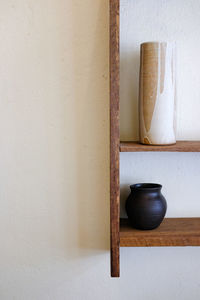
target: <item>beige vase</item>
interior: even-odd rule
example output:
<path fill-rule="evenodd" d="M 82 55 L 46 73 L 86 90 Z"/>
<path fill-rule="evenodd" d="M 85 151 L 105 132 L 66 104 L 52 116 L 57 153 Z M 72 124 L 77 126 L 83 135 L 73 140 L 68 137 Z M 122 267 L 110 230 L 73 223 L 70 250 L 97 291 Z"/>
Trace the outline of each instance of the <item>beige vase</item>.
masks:
<path fill-rule="evenodd" d="M 164 145 L 176 143 L 176 123 L 175 119 L 176 111 L 175 90 L 176 86 L 175 73 L 175 43 L 157 42 L 148 42 L 141 44 L 140 75 L 139 107 L 140 131 L 140 142 L 144 144 L 157 145 Z"/>

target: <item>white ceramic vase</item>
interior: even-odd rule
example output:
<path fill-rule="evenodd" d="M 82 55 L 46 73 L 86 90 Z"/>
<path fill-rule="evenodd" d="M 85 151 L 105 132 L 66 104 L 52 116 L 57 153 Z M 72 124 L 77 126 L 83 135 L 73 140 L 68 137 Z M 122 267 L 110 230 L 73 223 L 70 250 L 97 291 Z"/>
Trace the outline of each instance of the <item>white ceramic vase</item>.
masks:
<path fill-rule="evenodd" d="M 149 42 L 141 44 L 140 75 L 139 104 L 140 134 L 140 142 L 144 144 L 157 145 L 164 145 L 176 143 L 176 122 L 175 118 L 176 112 L 176 103 L 175 91 L 176 87 L 175 68 L 175 43 L 157 42 Z"/>

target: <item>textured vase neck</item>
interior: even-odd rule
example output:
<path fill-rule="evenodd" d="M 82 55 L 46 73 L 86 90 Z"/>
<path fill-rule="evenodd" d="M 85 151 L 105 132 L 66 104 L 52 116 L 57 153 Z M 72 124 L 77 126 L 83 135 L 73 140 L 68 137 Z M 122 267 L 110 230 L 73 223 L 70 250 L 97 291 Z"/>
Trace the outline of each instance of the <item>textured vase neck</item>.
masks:
<path fill-rule="evenodd" d="M 131 191 L 136 192 L 160 192 L 162 187 L 162 185 L 153 183 L 138 183 L 140 184 L 135 184 L 130 186 Z"/>

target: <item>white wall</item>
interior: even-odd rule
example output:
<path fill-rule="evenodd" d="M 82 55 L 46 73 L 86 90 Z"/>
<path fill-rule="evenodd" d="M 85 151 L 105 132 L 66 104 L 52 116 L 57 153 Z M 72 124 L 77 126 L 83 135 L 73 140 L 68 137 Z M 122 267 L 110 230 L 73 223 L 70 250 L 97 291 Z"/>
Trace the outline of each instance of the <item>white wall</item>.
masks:
<path fill-rule="evenodd" d="M 0 300 L 52 300 L 135 299 L 139 300 L 176 299 L 199 299 L 200 249 L 164 248 L 145 249 L 138 248 L 121 250 L 121 279 L 111 279 L 109 275 L 109 93 L 108 70 L 108 0 L 42 0 L 0 1 L 0 35 L 1 39 L 0 54 L 0 212 Z M 169 215 L 182 214 L 198 215 L 198 168 L 200 163 L 198 154 L 137 154 L 123 154 L 122 159 L 122 182 L 127 190 L 128 183 L 149 179 L 162 182 L 166 188 L 165 193 L 168 193 Z M 179 136 L 198 138 L 198 132 L 191 130 L 198 115 L 198 93 L 196 89 L 189 98 L 194 104 L 188 117 L 190 128 L 187 133 L 184 119 L 179 128 Z M 122 31 L 127 23 L 124 19 L 126 14 L 137 16 L 137 27 L 143 24 L 139 16 L 143 1 L 129 0 L 134 6 L 124 5 L 129 2 L 122 0 L 124 11 L 122 15 Z M 197 17 L 199 5 L 197 1 L 183 1 L 182 16 L 187 14 L 186 2 L 195 17 L 190 20 L 198 26 L 200 22 Z M 158 3 L 171 3 L 175 10 L 180 1 L 149 1 L 144 16 L 153 11 Z M 188 39 L 193 41 L 190 47 L 195 51 L 198 41 L 198 34 L 188 31 L 185 40 L 185 46 Z M 197 50 L 191 59 L 196 64 L 189 67 L 196 79 L 196 66 L 198 57 Z M 183 102 L 181 111 L 183 120 L 189 110 Z M 129 79 L 129 87 L 135 84 L 138 75 L 136 70 L 136 75 Z M 139 39 L 135 37 L 129 41 L 138 49 Z M 139 168 L 139 163 L 145 167 L 148 158 L 148 165 L 146 175 Z M 178 192 L 169 179 L 173 176 L 178 186 Z M 194 189 L 192 198 L 188 198 L 189 187 Z M 134 96 L 125 98 L 127 103 L 135 100 Z M 183 51 L 184 62 L 190 60 Z M 142 40 L 153 36 L 140 36 Z M 174 22 L 178 25 L 178 16 Z M 133 168 L 127 166 L 128 161 Z M 132 29 L 137 32 L 138 27 Z"/>
<path fill-rule="evenodd" d="M 121 0 L 121 80 L 120 117 L 121 140 L 138 140 L 138 95 L 140 43 L 147 41 L 157 40 L 164 41 L 175 41 L 177 45 L 177 139 L 188 140 L 196 140 L 200 139 L 200 124 L 199 120 L 200 106 L 200 77 L 198 76 L 200 67 L 200 2 L 196 0 L 161 1 L 147 0 L 135 0 L 131 1 L 125 0 Z M 163 192 L 168 201 L 168 209 L 167 216 L 171 217 L 180 216 L 200 216 L 200 199 L 198 196 L 198 191 L 200 163 L 200 155 L 195 153 L 121 153 L 121 178 L 122 196 L 121 207 L 122 215 L 125 215 L 124 208 L 124 203 L 129 191 L 128 185 L 132 183 L 141 182 L 160 182 L 163 186 Z"/>
<path fill-rule="evenodd" d="M 177 138 L 191 140 L 200 138 L 200 130 L 199 113 L 200 107 L 199 103 L 200 95 L 200 79 L 198 75 L 200 67 L 200 57 L 199 53 L 200 49 L 200 2 L 197 0 L 170 0 L 160 0 L 156 1 L 152 0 L 121 0 L 121 70 L 121 113 L 120 117 L 121 125 L 121 139 L 126 140 L 137 139 L 138 135 L 138 110 L 137 106 L 139 81 L 139 55 L 140 43 L 147 41 L 175 41 L 177 45 L 177 111 Z"/>
<path fill-rule="evenodd" d="M 121 72 L 120 127 L 122 140 L 138 140 L 138 103 L 139 69 L 139 51 L 140 43 L 153 40 L 170 41 L 177 41 L 177 138 L 185 140 L 200 139 L 200 124 L 199 120 L 200 106 L 200 79 L 199 75 L 200 63 L 200 0 L 179 0 L 173 1 L 161 0 L 157 1 L 153 0 L 121 0 Z M 131 280 L 126 279 L 130 284 L 127 288 L 127 299 L 131 299 L 131 291 L 134 286 L 137 290 L 135 299 L 200 299 L 200 293 L 199 277 L 200 273 L 200 248 L 181 248 L 121 249 L 122 277 L 129 275 L 132 279 L 132 287 L 130 289 Z M 129 185 L 138 182 L 155 182 L 163 184 L 163 193 L 166 197 L 168 204 L 167 217 L 200 216 L 199 178 L 200 162 L 200 153 L 121 153 L 121 215 L 125 216 L 124 204 L 129 191 Z"/>

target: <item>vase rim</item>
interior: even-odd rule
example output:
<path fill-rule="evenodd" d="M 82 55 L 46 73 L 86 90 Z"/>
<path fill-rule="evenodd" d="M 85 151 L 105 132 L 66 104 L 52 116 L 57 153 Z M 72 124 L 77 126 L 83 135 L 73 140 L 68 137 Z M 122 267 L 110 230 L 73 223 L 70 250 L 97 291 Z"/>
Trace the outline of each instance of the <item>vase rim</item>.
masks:
<path fill-rule="evenodd" d="M 163 187 L 162 186 L 161 184 L 153 183 L 140 183 L 136 184 L 130 185 L 131 191 L 132 189 L 137 190 L 144 190 L 142 191 L 151 190 L 159 190 Z"/>
<path fill-rule="evenodd" d="M 152 45 L 159 44 L 172 44 L 176 45 L 176 41 L 172 40 L 164 40 L 166 41 L 162 40 L 158 41 L 160 40 L 155 41 L 157 40 L 153 41 L 154 40 L 150 41 L 143 42 L 139 45 L 154 44 Z"/>

